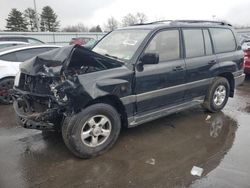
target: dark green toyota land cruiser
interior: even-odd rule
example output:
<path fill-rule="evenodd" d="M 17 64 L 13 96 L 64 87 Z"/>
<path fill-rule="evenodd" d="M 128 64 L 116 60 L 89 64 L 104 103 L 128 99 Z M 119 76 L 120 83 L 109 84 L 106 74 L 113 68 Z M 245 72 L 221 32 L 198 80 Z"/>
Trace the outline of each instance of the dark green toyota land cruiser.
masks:
<path fill-rule="evenodd" d="M 47 52 L 25 62 L 20 65 L 20 70 L 15 79 L 15 85 L 13 90 L 14 106 L 15 111 L 23 127 L 32 129 L 61 131 L 65 144 L 77 157 L 88 158 L 99 155 L 111 148 L 116 141 L 122 127 L 133 127 L 144 123 L 200 104 L 209 111 L 214 112 L 220 111 L 226 105 L 228 98 L 234 96 L 235 87 L 243 82 L 245 77 L 243 70 L 243 52 L 231 24 L 219 22 L 188 20 L 178 20 L 176 21 L 162 21 L 137 25 L 116 30 L 108 34 L 94 46 L 92 51 L 78 45 L 65 47 Z"/>

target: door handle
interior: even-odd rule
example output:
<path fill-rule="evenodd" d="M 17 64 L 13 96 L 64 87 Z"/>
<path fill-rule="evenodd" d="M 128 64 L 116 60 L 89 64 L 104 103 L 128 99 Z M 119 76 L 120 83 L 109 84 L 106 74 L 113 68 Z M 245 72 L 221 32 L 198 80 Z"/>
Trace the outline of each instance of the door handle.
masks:
<path fill-rule="evenodd" d="M 212 60 L 208 62 L 209 65 L 213 65 L 217 63 L 217 61 L 216 60 Z"/>
<path fill-rule="evenodd" d="M 184 70 L 183 66 L 175 66 L 177 67 L 173 68 L 173 71 L 180 71 Z"/>

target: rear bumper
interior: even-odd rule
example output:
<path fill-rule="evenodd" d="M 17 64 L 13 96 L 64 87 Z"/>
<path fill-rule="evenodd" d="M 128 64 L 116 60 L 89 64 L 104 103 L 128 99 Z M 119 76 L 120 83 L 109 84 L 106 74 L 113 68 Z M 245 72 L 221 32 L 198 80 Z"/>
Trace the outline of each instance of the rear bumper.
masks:
<path fill-rule="evenodd" d="M 245 74 L 244 73 L 238 76 L 234 77 L 235 81 L 235 87 L 239 86 L 240 85 L 244 82 L 245 78 Z"/>

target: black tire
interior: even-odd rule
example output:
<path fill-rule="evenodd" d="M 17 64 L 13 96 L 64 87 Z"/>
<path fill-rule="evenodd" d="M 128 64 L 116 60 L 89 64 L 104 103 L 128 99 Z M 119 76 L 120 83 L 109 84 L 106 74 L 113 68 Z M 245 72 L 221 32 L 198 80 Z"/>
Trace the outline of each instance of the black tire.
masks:
<path fill-rule="evenodd" d="M 91 158 L 99 155 L 105 152 L 113 146 L 117 139 L 119 135 L 121 128 L 121 121 L 119 113 L 115 109 L 115 108 L 110 105 L 102 103 L 97 103 L 99 104 L 94 104 L 84 109 L 80 112 L 73 116 L 65 118 L 62 127 L 62 136 L 65 144 L 72 153 L 78 157 L 83 158 Z M 106 138 L 105 142 L 95 147 L 91 147 L 87 145 L 82 141 L 81 136 L 82 129 L 84 126 L 90 119 L 100 115 L 108 118 L 111 125 L 110 135 Z M 91 138 L 92 141 L 92 135 Z"/>
<path fill-rule="evenodd" d="M 14 78 L 5 78 L 1 80 L 0 83 L 0 103 L 8 105 L 8 104 L 12 104 L 13 102 L 11 95 L 9 94 L 9 90 L 13 88 L 14 82 Z"/>
<path fill-rule="evenodd" d="M 227 102 L 229 97 L 230 86 L 228 80 L 226 78 L 222 77 L 216 77 L 213 82 L 211 86 L 210 86 L 204 101 L 203 105 L 205 109 L 206 109 L 210 112 L 217 112 L 223 109 Z M 215 94 L 216 90 L 221 86 L 224 86 L 226 93 L 225 92 L 225 97 L 222 103 L 217 105 L 214 101 Z"/>

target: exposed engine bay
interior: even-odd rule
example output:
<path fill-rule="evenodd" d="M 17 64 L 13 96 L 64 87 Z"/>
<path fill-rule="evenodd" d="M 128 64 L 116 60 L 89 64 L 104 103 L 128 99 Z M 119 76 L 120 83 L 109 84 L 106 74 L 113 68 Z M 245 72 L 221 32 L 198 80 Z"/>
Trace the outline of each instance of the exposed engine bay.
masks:
<path fill-rule="evenodd" d="M 69 46 L 47 52 L 27 61 L 20 65 L 20 73 L 16 76 L 14 90 L 11 92 L 14 99 L 14 108 L 24 127 L 28 128 L 43 129 L 53 129 L 57 126 L 56 124 L 60 123 L 65 116 L 78 112 L 89 100 L 91 96 L 84 86 L 79 82 L 79 76 L 86 74 L 100 71 L 114 68 L 122 66 L 122 62 L 101 55 L 77 45 L 73 46 Z"/>

